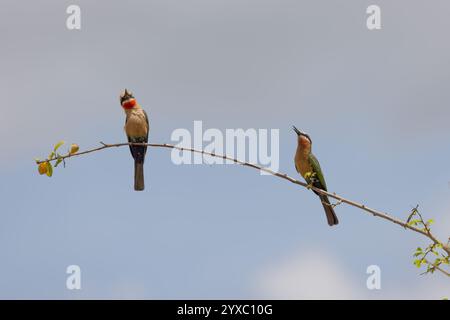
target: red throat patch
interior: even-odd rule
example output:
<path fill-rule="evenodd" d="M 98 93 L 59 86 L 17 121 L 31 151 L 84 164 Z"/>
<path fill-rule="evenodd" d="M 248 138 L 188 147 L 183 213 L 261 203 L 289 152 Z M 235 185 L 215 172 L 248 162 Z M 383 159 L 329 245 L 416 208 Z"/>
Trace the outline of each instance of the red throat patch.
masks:
<path fill-rule="evenodd" d="M 122 107 L 125 109 L 132 109 L 136 104 L 136 100 L 134 99 L 130 99 L 126 101 L 122 104 Z"/>

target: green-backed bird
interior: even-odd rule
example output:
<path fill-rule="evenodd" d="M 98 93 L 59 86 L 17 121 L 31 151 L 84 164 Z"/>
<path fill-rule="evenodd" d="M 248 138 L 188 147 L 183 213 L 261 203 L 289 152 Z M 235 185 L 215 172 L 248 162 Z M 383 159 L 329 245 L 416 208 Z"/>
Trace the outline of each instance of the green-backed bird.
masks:
<path fill-rule="evenodd" d="M 125 127 L 124 127 L 129 143 L 148 143 L 149 125 L 147 114 L 137 102 L 132 93 L 126 90 L 120 95 L 120 102 L 125 112 L 126 116 Z M 138 146 L 130 145 L 130 150 L 134 160 L 135 165 L 134 184 L 134 189 L 137 191 L 141 191 L 145 189 L 144 180 L 144 162 L 147 149 L 147 146 Z"/>
<path fill-rule="evenodd" d="M 308 134 L 302 132 L 293 125 L 293 129 L 297 135 L 297 147 L 294 160 L 295 162 L 295 167 L 298 173 L 300 173 L 307 183 L 317 188 L 327 191 L 326 183 L 319 162 L 312 152 L 312 141 Z M 328 224 L 331 226 L 338 224 L 338 219 L 330 202 L 327 196 L 314 191 L 319 196 L 326 214 Z"/>

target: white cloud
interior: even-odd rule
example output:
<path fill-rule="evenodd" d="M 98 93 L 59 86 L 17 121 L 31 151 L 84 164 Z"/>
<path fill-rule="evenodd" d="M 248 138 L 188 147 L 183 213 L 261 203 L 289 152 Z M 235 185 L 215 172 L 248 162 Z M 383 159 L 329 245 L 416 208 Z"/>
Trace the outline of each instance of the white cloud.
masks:
<path fill-rule="evenodd" d="M 326 253 L 317 250 L 304 253 L 298 253 L 285 259 L 279 263 L 267 267 L 257 274 L 256 285 L 257 293 L 265 298 L 272 299 L 359 299 L 363 298 L 364 293 L 346 269 L 336 260 Z"/>

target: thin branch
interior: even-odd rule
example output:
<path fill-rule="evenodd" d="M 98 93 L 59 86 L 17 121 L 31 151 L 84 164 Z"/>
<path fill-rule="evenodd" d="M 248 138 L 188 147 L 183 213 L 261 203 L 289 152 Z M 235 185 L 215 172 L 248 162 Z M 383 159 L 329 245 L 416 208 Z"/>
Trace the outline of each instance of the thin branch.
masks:
<path fill-rule="evenodd" d="M 295 179 L 283 173 L 276 172 L 258 165 L 236 159 L 225 155 L 221 155 L 200 150 L 189 148 L 181 147 L 169 144 L 143 143 L 128 143 L 108 144 L 101 142 L 99 143 L 103 146 L 81 152 L 53 157 L 53 158 L 36 162 L 38 164 L 49 161 L 55 161 L 59 159 L 65 160 L 65 159 L 99 151 L 109 148 L 134 145 L 135 146 L 145 146 L 159 148 L 165 148 L 174 149 L 207 155 L 212 157 L 216 157 L 231 161 L 240 165 L 257 169 L 306 188 L 311 189 L 319 194 L 326 195 L 337 200 L 337 205 L 344 203 L 362 210 L 382 219 L 386 220 L 422 235 L 430 239 L 433 243 L 442 245 L 443 250 L 450 256 L 450 246 L 441 242 L 431 233 L 428 227 L 421 229 L 400 220 L 386 213 L 370 208 L 363 204 L 345 198 L 334 193 L 331 193 L 315 187 L 304 182 Z"/>
<path fill-rule="evenodd" d="M 449 277 L 450 277 L 450 273 L 438 266 L 434 266 L 436 269 L 437 270 L 444 274 L 445 275 Z"/>
<path fill-rule="evenodd" d="M 449 277 L 450 277 L 450 273 L 445 270 L 438 265 L 434 264 L 430 262 L 426 259 L 423 258 L 425 263 L 432 267 L 433 268 L 439 271 L 445 275 Z M 425 274 L 429 271 L 427 270 L 427 271 L 423 273 L 421 274 Z"/>

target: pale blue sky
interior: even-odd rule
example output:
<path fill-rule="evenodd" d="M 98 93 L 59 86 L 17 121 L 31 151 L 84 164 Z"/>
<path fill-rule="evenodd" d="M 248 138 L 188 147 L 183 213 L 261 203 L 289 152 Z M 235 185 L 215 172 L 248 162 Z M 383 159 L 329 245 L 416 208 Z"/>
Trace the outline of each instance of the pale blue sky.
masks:
<path fill-rule="evenodd" d="M 59 168 L 51 179 L 38 175 L 32 158 L 45 156 L 54 143 L 62 139 L 80 144 L 81 149 L 97 146 L 99 142 L 125 142 L 123 130 L 124 115 L 117 98 L 123 87 L 131 89 L 151 117 L 151 142 L 170 143 L 171 132 L 177 128 L 192 129 L 194 120 L 202 120 L 205 128 L 272 128 L 280 130 L 280 170 L 294 176 L 295 135 L 290 128 L 294 124 L 310 134 L 331 191 L 403 218 L 419 202 L 423 214 L 436 220 L 436 232 L 443 240 L 450 235 L 450 153 L 449 104 L 450 46 L 447 39 L 450 26 L 448 1 L 281 1 L 256 0 L 128 1 L 121 4 L 103 1 L 46 1 L 32 2 L 3 0 L 0 5 L 1 72 L 0 76 L 2 156 L 0 160 L 1 221 L 0 226 L 0 298 L 440 298 L 450 295 L 449 280 L 438 274 L 423 278 L 412 264 L 412 253 L 417 246 L 428 244 L 422 237 L 343 205 L 336 209 L 341 222 L 337 228 L 328 228 L 319 200 L 310 192 L 273 177 L 261 176 L 255 170 L 234 166 L 173 166 L 168 150 L 149 149 L 145 170 L 147 189 L 140 194 L 132 190 L 132 161 L 127 148 L 106 151 L 67 161 L 67 168 Z M 376 3 L 382 8 L 382 31 L 368 31 L 365 25 L 366 6 Z M 70 31 L 65 28 L 66 6 L 76 3 L 82 9 L 82 31 Z M 69 291 L 65 287 L 67 265 L 78 264 L 82 271 L 82 291 Z M 366 268 L 375 263 L 382 269 L 382 290 L 366 290 Z"/>

